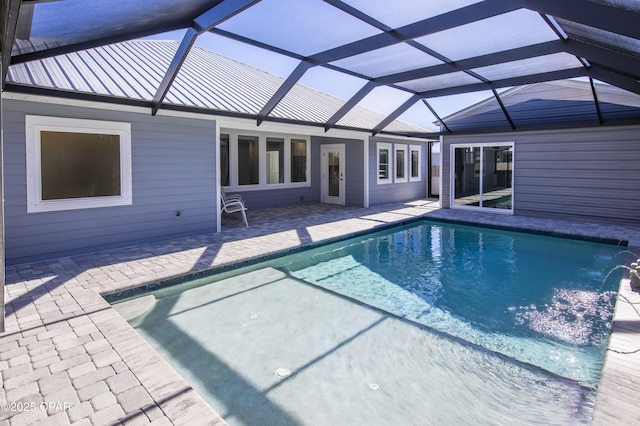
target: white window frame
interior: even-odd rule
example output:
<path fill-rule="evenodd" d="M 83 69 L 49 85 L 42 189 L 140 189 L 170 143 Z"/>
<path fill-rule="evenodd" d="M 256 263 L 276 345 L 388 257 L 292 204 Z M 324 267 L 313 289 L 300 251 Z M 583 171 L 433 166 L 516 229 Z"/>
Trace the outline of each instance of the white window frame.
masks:
<path fill-rule="evenodd" d="M 408 177 L 411 182 L 420 181 L 422 180 L 422 145 L 410 145 L 409 149 L 408 168 Z M 411 171 L 412 173 L 412 154 L 414 151 L 418 151 L 418 177 L 413 177 Z"/>
<path fill-rule="evenodd" d="M 394 169 L 394 164 L 395 157 L 393 149 L 393 145 L 390 143 L 378 142 L 376 145 L 376 164 L 377 184 L 389 184 L 393 183 Z M 388 150 L 388 178 L 380 178 L 380 150 Z"/>
<path fill-rule="evenodd" d="M 291 134 L 286 134 L 274 132 L 257 132 L 249 130 L 244 130 L 221 128 L 220 134 L 229 134 L 229 152 L 230 162 L 229 166 L 230 172 L 229 186 L 223 187 L 227 190 L 239 192 L 245 191 L 278 189 L 307 187 L 311 186 L 311 140 L 310 136 Z M 257 137 L 259 145 L 259 184 L 239 185 L 238 172 L 238 140 L 239 136 Z M 284 182 L 267 184 L 267 138 L 277 138 L 284 139 Z M 299 140 L 304 140 L 306 143 L 306 182 L 291 182 L 291 143 L 292 139 Z"/>
<path fill-rule="evenodd" d="M 450 145 L 449 157 L 449 205 L 451 209 L 465 210 L 487 212 L 498 214 L 513 215 L 515 202 L 515 187 L 514 183 L 515 169 L 515 143 L 511 141 L 509 142 L 494 142 L 472 143 L 458 143 Z M 460 148 L 480 148 L 480 162 L 481 168 L 479 174 L 474 171 L 474 175 L 479 178 L 480 183 L 479 194 L 483 195 L 483 189 L 482 169 L 484 162 L 484 147 L 494 147 L 496 146 L 509 146 L 512 150 L 511 198 L 511 209 L 503 209 L 480 206 L 472 206 L 455 204 L 455 149 Z M 467 160 L 465 157 L 465 165 L 474 166 L 475 160 L 471 164 L 467 164 Z"/>
<path fill-rule="evenodd" d="M 403 183 L 408 182 L 408 169 L 409 171 L 408 162 L 408 150 L 407 145 L 399 144 L 394 144 L 393 156 L 394 172 L 393 177 L 395 183 Z M 404 167 L 403 165 L 404 173 L 404 177 L 399 178 L 397 175 L 398 168 L 397 167 L 397 156 L 399 152 L 404 152 Z"/>
<path fill-rule="evenodd" d="M 27 213 L 33 213 L 132 205 L 131 143 L 131 123 L 41 116 L 26 115 L 25 119 L 26 127 L 26 161 L 27 183 Z M 41 154 L 41 131 L 48 131 L 93 134 L 103 134 L 118 135 L 120 142 L 120 195 L 116 196 L 92 197 L 54 200 L 42 200 Z"/>

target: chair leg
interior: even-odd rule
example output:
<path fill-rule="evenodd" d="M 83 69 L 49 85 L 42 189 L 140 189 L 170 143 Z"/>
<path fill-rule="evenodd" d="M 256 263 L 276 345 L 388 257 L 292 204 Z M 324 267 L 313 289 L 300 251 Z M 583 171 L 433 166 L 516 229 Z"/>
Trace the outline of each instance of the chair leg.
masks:
<path fill-rule="evenodd" d="M 241 211 L 245 225 L 247 226 L 245 227 L 248 227 L 248 223 L 246 215 L 246 208 L 243 208 Z"/>

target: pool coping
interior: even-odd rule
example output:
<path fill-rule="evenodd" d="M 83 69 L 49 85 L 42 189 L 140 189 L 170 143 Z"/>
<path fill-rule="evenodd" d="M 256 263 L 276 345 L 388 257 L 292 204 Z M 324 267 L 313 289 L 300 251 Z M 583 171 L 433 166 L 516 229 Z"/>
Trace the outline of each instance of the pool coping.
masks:
<path fill-rule="evenodd" d="M 121 302 L 147 293 L 181 284 L 185 281 L 200 279 L 263 263 L 285 256 L 333 244 L 350 239 L 356 238 L 410 224 L 425 221 L 437 222 L 470 226 L 553 237 L 608 244 L 624 247 L 628 247 L 629 241 L 597 236 L 582 235 L 556 231 L 529 229 L 517 226 L 490 224 L 480 224 L 470 221 L 457 219 L 435 218 L 427 216 L 421 216 L 394 223 L 384 224 L 369 230 L 362 230 L 318 241 L 312 242 L 298 246 L 251 257 L 237 262 L 214 266 L 210 268 L 178 275 L 110 292 L 102 293 L 101 296 L 110 304 Z"/>
<path fill-rule="evenodd" d="M 133 247 L 9 266 L 6 269 L 7 331 L 0 335 L 0 371 L 3 384 L 0 399 L 43 402 L 65 398 L 73 399 L 75 406 L 66 412 L 0 412 L 0 423 L 50 423 L 106 424 L 116 420 L 144 424 L 225 424 L 224 420 L 207 405 L 110 306 L 101 295 L 180 276 L 218 265 L 228 264 L 313 241 L 328 241 L 332 238 L 340 239 L 359 230 L 376 231 L 386 224 L 396 224 L 413 218 L 467 220 L 474 225 L 499 225 L 508 223 L 511 230 L 525 223 L 525 232 L 533 228 L 547 232 L 573 230 L 572 234 L 626 239 L 630 250 L 640 250 L 640 228 L 632 226 L 587 223 L 578 221 L 483 214 L 439 209 L 435 200 L 417 200 L 412 203 L 392 203 L 367 209 L 348 207 L 329 209 L 325 206 L 294 207 L 294 213 L 301 216 L 287 219 L 287 209 L 250 212 L 250 229 L 238 224 L 225 225 L 221 234 L 207 234 Z M 608 352 L 592 424 L 639 422 L 639 411 L 631 401 L 640 400 L 640 354 L 628 356 Z M 617 302 L 612 336 L 620 333 L 625 345 L 633 346 L 640 335 L 640 329 L 629 323 L 617 323 L 619 312 Z M 640 295 L 629 290 L 631 301 L 640 303 Z M 623 395 L 617 392 L 621 383 L 626 387 Z M 609 367 L 613 367 L 611 375 L 604 375 Z M 630 363 L 633 376 L 627 375 Z"/>

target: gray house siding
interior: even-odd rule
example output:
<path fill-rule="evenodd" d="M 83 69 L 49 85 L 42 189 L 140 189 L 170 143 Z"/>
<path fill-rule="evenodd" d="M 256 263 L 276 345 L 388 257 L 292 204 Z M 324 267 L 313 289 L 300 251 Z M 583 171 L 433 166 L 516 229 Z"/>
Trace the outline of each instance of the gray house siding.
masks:
<path fill-rule="evenodd" d="M 640 126 L 621 126 L 590 129 L 579 129 L 468 136 L 445 136 L 443 151 L 443 207 L 450 207 L 450 145 L 454 143 L 514 142 L 514 214 L 562 218 L 571 216 L 596 221 L 606 221 L 616 223 L 637 223 L 640 219 L 640 133 Z"/>
<path fill-rule="evenodd" d="M 413 200 L 425 198 L 427 189 L 426 186 L 428 174 L 427 165 L 428 145 L 422 141 L 410 140 L 402 140 L 377 137 L 371 137 L 369 145 L 369 197 L 370 205 L 373 205 L 390 202 L 397 202 Z M 379 142 L 403 145 L 405 146 L 414 145 L 421 145 L 421 177 L 420 181 L 412 181 L 396 183 L 382 184 L 378 184 L 377 179 L 378 172 L 377 167 L 377 144 Z"/>
<path fill-rule="evenodd" d="M 312 141 L 315 141 L 321 145 L 330 144 L 345 144 L 345 168 L 344 172 L 345 186 L 345 205 L 364 206 L 364 144 L 363 140 L 325 137 L 312 137 Z M 317 178 L 320 182 L 320 146 L 318 146 Z"/>
<path fill-rule="evenodd" d="M 5 184 L 6 257 L 9 264 L 131 245 L 216 231 L 215 121 L 211 121 L 114 111 L 11 100 L 4 100 Z M 132 179 L 133 205 L 37 213 L 27 213 L 25 118 L 26 114 L 126 122 L 131 123 Z M 179 219 L 174 218 L 176 210 L 182 212 Z"/>
<path fill-rule="evenodd" d="M 321 199 L 321 145 L 328 144 L 345 144 L 345 156 L 346 162 L 345 179 L 345 204 L 350 205 L 364 206 L 364 175 L 363 142 L 359 140 L 317 136 L 313 136 L 309 139 L 311 144 L 310 161 L 310 186 L 278 189 L 263 189 L 240 192 L 250 210 L 303 203 L 319 203 Z"/>

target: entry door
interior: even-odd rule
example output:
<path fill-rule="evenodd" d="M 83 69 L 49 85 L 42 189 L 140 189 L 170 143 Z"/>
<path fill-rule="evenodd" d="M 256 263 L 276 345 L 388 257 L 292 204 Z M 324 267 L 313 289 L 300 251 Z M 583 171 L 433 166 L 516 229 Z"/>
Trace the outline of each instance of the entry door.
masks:
<path fill-rule="evenodd" d="M 321 164 L 321 180 L 321 201 L 325 203 L 345 205 L 345 182 L 344 178 L 345 172 L 345 149 L 344 144 L 336 144 L 332 145 L 321 145 L 321 152 L 322 159 Z"/>

